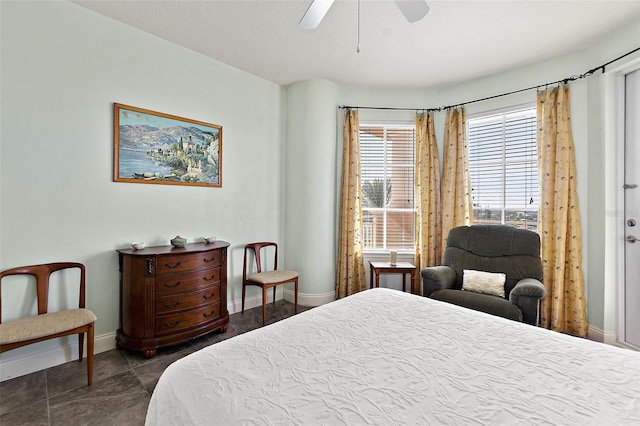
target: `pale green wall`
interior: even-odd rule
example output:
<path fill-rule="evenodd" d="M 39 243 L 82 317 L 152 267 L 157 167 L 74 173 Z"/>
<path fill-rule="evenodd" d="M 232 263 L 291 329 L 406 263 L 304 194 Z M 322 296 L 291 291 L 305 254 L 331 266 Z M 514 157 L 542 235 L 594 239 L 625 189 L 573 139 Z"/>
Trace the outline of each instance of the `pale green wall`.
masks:
<path fill-rule="evenodd" d="M 282 222 L 284 138 L 284 89 L 278 85 L 233 68 L 67 2 L 2 2 L 1 7 L 1 152 L 0 269 L 22 265 L 67 260 L 83 262 L 87 267 L 87 306 L 97 314 L 96 337 L 117 330 L 119 304 L 117 248 L 126 248 L 131 241 L 144 241 L 149 245 L 165 245 L 177 233 L 193 241 L 209 234 L 230 242 L 228 295 L 230 303 L 237 303 L 241 296 L 242 244 L 257 240 L 284 241 Z M 112 183 L 113 151 L 113 102 L 137 106 L 223 126 L 222 188 Z M 25 309 L 20 301 L 25 297 L 16 287 L 3 289 L 3 319 L 15 318 Z M 59 342 L 46 342 L 2 354 L 3 363 L 16 357 L 49 349 Z M 250 288 L 249 297 L 257 296 L 258 289 Z"/>
<path fill-rule="evenodd" d="M 312 80 L 292 84 L 287 88 L 286 165 L 285 189 L 286 197 L 285 219 L 286 251 L 288 265 L 293 269 L 301 272 L 299 292 L 305 295 L 305 304 L 316 305 L 332 300 L 335 292 L 335 249 L 334 230 L 336 226 L 334 211 L 335 182 L 333 178 L 336 170 L 335 152 L 336 148 L 335 130 L 337 126 L 336 113 L 337 86 L 331 82 L 323 80 Z"/>

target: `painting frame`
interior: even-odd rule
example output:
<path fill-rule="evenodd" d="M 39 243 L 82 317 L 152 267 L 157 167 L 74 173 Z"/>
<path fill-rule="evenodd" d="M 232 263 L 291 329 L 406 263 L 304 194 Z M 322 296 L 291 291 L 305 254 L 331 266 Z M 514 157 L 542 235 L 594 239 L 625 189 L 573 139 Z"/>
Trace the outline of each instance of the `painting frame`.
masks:
<path fill-rule="evenodd" d="M 223 126 L 123 104 L 114 103 L 114 137 L 114 153 L 113 182 L 119 182 L 192 186 L 222 187 L 222 144 Z"/>

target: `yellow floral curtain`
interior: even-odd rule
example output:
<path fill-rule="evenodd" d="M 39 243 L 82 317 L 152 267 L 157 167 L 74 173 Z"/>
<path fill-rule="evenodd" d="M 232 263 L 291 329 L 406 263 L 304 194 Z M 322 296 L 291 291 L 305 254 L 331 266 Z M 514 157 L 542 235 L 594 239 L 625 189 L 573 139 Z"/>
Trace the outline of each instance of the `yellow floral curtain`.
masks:
<path fill-rule="evenodd" d="M 433 112 L 416 115 L 415 179 L 416 227 L 415 233 L 416 247 L 415 262 L 418 270 L 430 266 L 440 265 L 441 261 L 441 208 L 440 185 L 440 173 L 438 152 L 435 134 Z"/>
<path fill-rule="evenodd" d="M 446 116 L 443 149 L 442 198 L 442 212 L 441 247 L 446 247 L 446 239 L 450 230 L 457 226 L 472 225 L 472 213 L 471 190 L 468 166 L 466 131 L 466 120 L 464 108 L 454 108 L 448 110 Z"/>
<path fill-rule="evenodd" d="M 339 217 L 338 252 L 336 279 L 336 298 L 342 298 L 366 289 L 363 251 L 362 226 L 361 177 L 360 147 L 359 138 L 359 119 L 357 110 L 347 110 L 345 117 L 344 124 L 342 174 L 341 185 L 341 195 Z"/>
<path fill-rule="evenodd" d="M 537 109 L 538 131 L 537 138 L 540 181 L 540 211 L 538 231 L 541 237 L 544 284 L 548 292 L 541 304 L 541 325 L 546 328 L 579 336 L 586 336 L 588 325 L 586 317 L 586 302 L 584 296 L 584 281 L 582 267 L 582 250 L 580 215 L 578 210 L 576 165 L 570 117 L 569 85 L 563 85 L 537 93 Z"/>

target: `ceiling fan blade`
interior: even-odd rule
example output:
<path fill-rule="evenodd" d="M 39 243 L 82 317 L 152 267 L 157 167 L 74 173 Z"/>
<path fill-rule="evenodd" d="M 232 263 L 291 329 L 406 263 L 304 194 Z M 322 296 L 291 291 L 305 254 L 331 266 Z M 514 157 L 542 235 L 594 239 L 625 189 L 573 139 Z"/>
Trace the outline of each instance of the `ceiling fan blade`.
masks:
<path fill-rule="evenodd" d="M 300 21 L 299 24 L 302 29 L 308 30 L 317 28 L 320 23 L 324 17 L 335 0 L 313 0 L 311 4 Z"/>
<path fill-rule="evenodd" d="M 429 7 L 425 0 L 394 0 L 398 7 L 404 15 L 409 23 L 413 23 L 418 21 L 424 18 L 429 11 Z"/>

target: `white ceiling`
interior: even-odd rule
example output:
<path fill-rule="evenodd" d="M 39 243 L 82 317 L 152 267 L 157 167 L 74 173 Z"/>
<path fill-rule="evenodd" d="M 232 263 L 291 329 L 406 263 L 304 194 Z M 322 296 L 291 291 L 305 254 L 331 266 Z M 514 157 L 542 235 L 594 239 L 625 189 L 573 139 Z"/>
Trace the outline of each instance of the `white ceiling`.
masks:
<path fill-rule="evenodd" d="M 425 87 L 464 81 L 580 50 L 596 42 L 599 37 L 640 16 L 640 0 L 613 1 L 539 0 L 484 1 L 428 0 L 430 11 L 422 21 L 410 25 L 392 0 L 361 0 L 360 54 L 356 52 L 358 0 L 337 0 L 316 30 L 304 31 L 297 25 L 312 0 L 170 0 L 107 1 L 97 0 L 79 0 L 74 2 L 94 11 L 281 85 L 311 79 L 326 79 L 339 84 L 393 87 Z"/>

